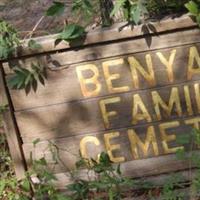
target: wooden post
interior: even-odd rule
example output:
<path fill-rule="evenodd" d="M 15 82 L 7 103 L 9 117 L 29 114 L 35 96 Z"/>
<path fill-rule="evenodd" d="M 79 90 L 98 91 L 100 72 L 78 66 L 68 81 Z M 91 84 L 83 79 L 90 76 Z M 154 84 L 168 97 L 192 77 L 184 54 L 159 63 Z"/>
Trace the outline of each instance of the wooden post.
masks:
<path fill-rule="evenodd" d="M 16 123 L 13 110 L 11 101 L 10 100 L 9 93 L 6 84 L 3 67 L 1 63 L 0 64 L 0 104 L 3 105 L 8 105 L 8 109 L 3 115 L 3 124 L 8 144 L 13 163 L 17 179 L 23 179 L 25 176 L 26 167 L 22 149 L 22 142 L 19 136 L 19 132 Z"/>

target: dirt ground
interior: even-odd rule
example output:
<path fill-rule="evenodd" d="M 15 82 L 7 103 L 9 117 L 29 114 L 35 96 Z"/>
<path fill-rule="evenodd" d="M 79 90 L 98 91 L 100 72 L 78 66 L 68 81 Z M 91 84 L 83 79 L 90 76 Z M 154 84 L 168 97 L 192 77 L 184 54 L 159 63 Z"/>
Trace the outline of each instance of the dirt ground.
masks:
<path fill-rule="evenodd" d="M 53 0 L 0 0 L 0 19 L 1 19 L 5 20 L 14 25 L 14 27 L 25 35 L 27 31 L 31 31 L 40 18 L 44 15 L 45 10 L 51 5 L 52 5 Z M 69 18 L 70 12 L 70 10 L 71 0 L 65 0 L 64 2 L 68 5 L 68 9 L 66 9 L 64 16 L 65 17 L 59 17 L 55 18 L 51 17 L 45 17 L 45 18 L 39 26 L 37 30 L 36 35 L 41 35 L 45 34 L 58 32 L 61 26 L 66 18 Z"/>

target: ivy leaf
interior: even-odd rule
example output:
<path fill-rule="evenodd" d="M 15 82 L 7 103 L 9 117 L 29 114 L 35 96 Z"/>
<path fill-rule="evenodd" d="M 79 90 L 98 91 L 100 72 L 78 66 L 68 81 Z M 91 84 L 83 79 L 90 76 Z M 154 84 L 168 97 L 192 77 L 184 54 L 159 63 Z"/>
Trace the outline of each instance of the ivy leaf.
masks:
<path fill-rule="evenodd" d="M 49 7 L 45 14 L 47 16 L 55 16 L 58 15 L 56 16 L 63 14 L 64 10 L 65 10 L 65 6 L 64 3 L 58 2 L 55 1 L 51 7 Z"/>
<path fill-rule="evenodd" d="M 185 6 L 192 15 L 197 16 L 199 12 L 198 5 L 193 1 L 189 1 L 189 2 L 185 4 Z"/>

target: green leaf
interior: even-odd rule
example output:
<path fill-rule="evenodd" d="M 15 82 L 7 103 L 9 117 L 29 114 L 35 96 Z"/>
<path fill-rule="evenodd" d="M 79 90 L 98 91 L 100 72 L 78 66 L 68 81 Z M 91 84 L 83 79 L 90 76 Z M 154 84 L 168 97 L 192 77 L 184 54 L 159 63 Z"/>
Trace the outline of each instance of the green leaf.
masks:
<path fill-rule="evenodd" d="M 6 181 L 7 180 L 3 179 L 1 180 L 0 181 L 0 194 L 2 194 L 6 186 Z"/>
<path fill-rule="evenodd" d="M 69 24 L 71 25 L 66 25 L 64 28 L 63 32 L 61 33 L 62 37 L 62 40 L 64 37 L 65 40 L 70 39 L 74 32 L 75 32 L 76 26 L 75 24 Z"/>
<path fill-rule="evenodd" d="M 32 75 L 33 74 L 29 73 L 25 80 L 25 86 L 27 86 L 32 80 Z"/>
<path fill-rule="evenodd" d="M 40 139 L 38 138 L 34 140 L 33 142 L 34 148 L 40 141 Z"/>
<path fill-rule="evenodd" d="M 38 78 L 39 80 L 42 85 L 45 85 L 44 77 L 40 74 L 39 73 Z"/>
<path fill-rule="evenodd" d="M 100 156 L 100 160 L 99 158 L 100 163 L 101 163 L 105 166 L 110 166 L 111 165 L 111 161 L 108 154 L 104 152 L 102 152 Z"/>
<path fill-rule="evenodd" d="M 32 81 L 32 85 L 31 85 L 34 92 L 38 91 L 37 90 L 38 85 L 37 80 L 33 79 Z"/>
<path fill-rule="evenodd" d="M 117 169 L 118 176 L 119 175 L 123 174 L 121 172 L 120 164 L 118 164 Z"/>
<path fill-rule="evenodd" d="M 42 173 L 43 177 L 46 177 L 44 178 L 48 181 L 57 180 L 56 176 L 51 172 L 45 170 L 44 172 L 43 170 L 43 175 Z"/>
<path fill-rule="evenodd" d="M 131 12 L 131 17 L 134 23 L 137 24 L 139 23 L 141 14 L 141 10 L 140 10 L 139 6 L 134 7 L 136 6 L 132 7 Z"/>
<path fill-rule="evenodd" d="M 185 134 L 183 135 L 177 135 L 176 140 L 177 144 L 181 145 L 185 145 L 190 143 L 192 135 L 191 137 L 191 134 Z"/>
<path fill-rule="evenodd" d="M 199 11 L 198 6 L 194 1 L 189 1 L 189 2 L 185 4 L 185 6 L 191 14 L 195 16 L 198 15 Z"/>
<path fill-rule="evenodd" d="M 40 49 L 43 47 L 41 45 L 34 40 L 30 39 L 32 40 L 29 40 L 28 45 L 28 47 L 34 50 L 36 49 Z"/>
<path fill-rule="evenodd" d="M 62 194 L 56 194 L 55 199 L 56 200 L 74 200 L 70 197 L 68 197 Z"/>
<path fill-rule="evenodd" d="M 56 16 L 63 14 L 65 9 L 65 7 L 64 3 L 58 2 L 55 1 L 51 7 L 49 7 L 45 14 L 47 16 L 55 16 L 58 15 Z"/>
<path fill-rule="evenodd" d="M 42 158 L 38 160 L 37 163 L 43 166 L 47 166 L 47 163 L 45 158 Z"/>
<path fill-rule="evenodd" d="M 114 195 L 112 189 L 113 188 L 109 189 L 109 200 L 114 200 Z"/>
<path fill-rule="evenodd" d="M 94 5 L 93 5 L 91 0 L 74 0 L 72 6 L 72 12 L 75 14 L 80 14 L 80 12 L 85 16 L 83 17 L 90 18 L 94 13 Z"/>
<path fill-rule="evenodd" d="M 200 28 L 200 15 L 199 13 L 197 17 L 196 15 L 196 19 L 197 23 L 199 26 Z"/>
<path fill-rule="evenodd" d="M 28 180 L 29 179 L 26 179 L 23 181 L 21 186 L 24 191 L 29 192 L 30 190 L 30 184 Z"/>
<path fill-rule="evenodd" d="M 25 71 L 21 70 L 23 69 L 18 68 L 14 69 L 15 74 L 7 80 L 9 81 L 7 82 L 9 87 L 13 89 L 16 88 L 16 89 L 20 89 L 24 84 L 25 78 L 26 78 L 25 73 Z"/>
<path fill-rule="evenodd" d="M 184 150 L 185 149 L 178 149 L 176 152 L 176 156 L 178 160 L 185 160 L 186 158 L 186 154 Z"/>
<path fill-rule="evenodd" d="M 63 40 L 68 41 L 68 42 L 81 37 L 84 35 L 85 31 L 85 29 L 83 27 L 76 24 L 68 24 L 70 25 L 66 25 L 64 28 L 63 32 L 58 36 L 57 40 Z"/>
<path fill-rule="evenodd" d="M 117 0 L 115 3 L 114 7 L 110 15 L 111 17 L 115 15 L 124 5 L 126 1 L 127 0 Z"/>

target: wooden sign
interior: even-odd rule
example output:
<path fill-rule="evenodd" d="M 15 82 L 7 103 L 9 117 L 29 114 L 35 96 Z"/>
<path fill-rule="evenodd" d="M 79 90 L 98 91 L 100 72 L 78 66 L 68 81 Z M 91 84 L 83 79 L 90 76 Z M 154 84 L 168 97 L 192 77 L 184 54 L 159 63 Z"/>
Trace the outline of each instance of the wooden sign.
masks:
<path fill-rule="evenodd" d="M 18 58 L 8 62 L 12 66 L 19 62 L 28 67 L 31 62 L 41 62 L 48 68 L 47 73 L 48 79 L 45 86 L 39 85 L 37 92 L 31 91 L 28 95 L 22 90 L 11 90 L 7 91 L 12 109 L 13 117 L 17 130 L 14 142 L 18 141 L 19 146 L 16 150 L 23 161 L 23 155 L 26 167 L 29 163 L 30 151 L 36 160 L 44 156 L 49 161 L 49 168 L 53 167 L 54 171 L 63 181 L 63 177 L 69 170 L 74 168 L 75 163 L 79 158 L 79 150 L 83 157 L 97 159 L 99 154 L 103 151 L 107 152 L 114 163 L 122 163 L 123 173 L 127 176 L 136 177 L 158 175 L 165 173 L 189 169 L 187 164 L 176 159 L 174 154 L 178 149 L 189 148 L 176 143 L 177 135 L 189 134 L 193 128 L 199 129 L 200 121 L 200 32 L 189 18 L 166 21 L 154 25 L 159 31 L 155 34 L 137 36 L 139 27 L 135 30 L 127 29 L 121 32 L 110 30 L 96 34 L 96 45 L 94 42 L 94 35 L 88 36 L 85 45 L 79 48 L 62 47 L 62 51 L 55 52 L 50 51 Z M 61 161 L 55 162 L 51 151 L 54 146 Z M 8 64 L 4 63 L 4 71 L 8 78 L 11 72 L 7 68 Z M 33 142 L 39 137 L 40 141 L 34 148 Z M 176 30 L 169 25 L 176 23 Z M 114 39 L 108 34 L 114 32 Z M 12 141 L 9 146 L 12 150 Z M 16 172 L 20 171 L 17 166 Z"/>

